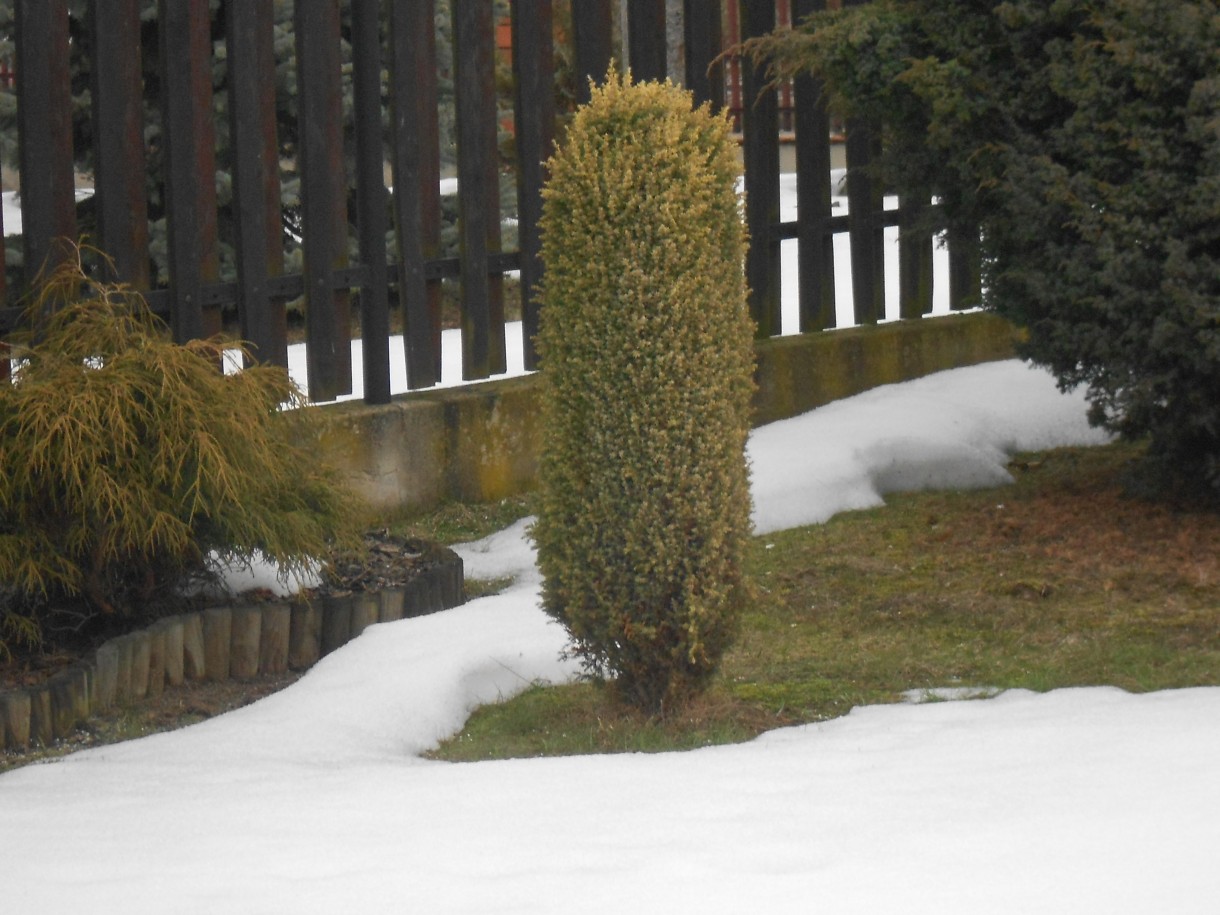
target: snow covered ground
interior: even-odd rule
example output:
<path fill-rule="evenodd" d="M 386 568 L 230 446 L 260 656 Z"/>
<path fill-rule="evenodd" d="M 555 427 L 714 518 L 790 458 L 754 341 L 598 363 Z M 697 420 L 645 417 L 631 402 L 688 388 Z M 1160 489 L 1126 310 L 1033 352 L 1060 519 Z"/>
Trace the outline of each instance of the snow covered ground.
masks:
<path fill-rule="evenodd" d="M 538 576 L 521 524 L 461 550 L 473 576 L 518 575 L 508 591 L 431 617 L 373 626 L 280 694 L 201 725 L 0 775 L 0 897 L 4 913 L 626 912 L 1025 913 L 1213 913 L 1220 898 L 1220 778 L 1220 687 L 1133 695 L 1105 687 L 1036 694 L 1015 690 L 991 699 L 859 708 L 840 720 L 772 732 L 748 744 L 671 754 L 582 757 L 453 765 L 423 760 L 418 754 L 458 729 L 470 710 L 539 680 L 562 681 L 575 672 L 559 658 L 565 636 L 538 608 Z M 1008 362 L 962 369 L 871 392 L 756 431 L 750 443 L 759 531 L 818 521 L 842 509 L 877 503 L 885 491 L 921 486 L 986 485 L 1004 479 L 1006 451 L 1101 440 L 1085 423 L 1082 398 L 1060 394 L 1047 374 Z"/>

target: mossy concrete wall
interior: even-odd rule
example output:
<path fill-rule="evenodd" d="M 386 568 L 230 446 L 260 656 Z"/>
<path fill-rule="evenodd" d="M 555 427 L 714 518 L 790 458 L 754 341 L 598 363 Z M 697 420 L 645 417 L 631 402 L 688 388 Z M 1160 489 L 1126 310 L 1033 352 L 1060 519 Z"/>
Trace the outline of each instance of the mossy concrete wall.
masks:
<path fill-rule="evenodd" d="M 338 467 L 352 488 L 378 512 L 411 512 L 448 500 L 492 501 L 533 487 L 541 441 L 537 377 L 527 376 L 458 388 L 401 395 L 384 407 L 347 403 L 321 408 L 323 419 L 318 448 L 320 457 Z M 758 425 L 797 415 L 829 402 L 885 384 L 907 380 L 946 369 L 1013 357 L 1017 333 L 1011 325 L 989 314 L 969 314 L 767 340 L 759 344 L 754 424 Z"/>

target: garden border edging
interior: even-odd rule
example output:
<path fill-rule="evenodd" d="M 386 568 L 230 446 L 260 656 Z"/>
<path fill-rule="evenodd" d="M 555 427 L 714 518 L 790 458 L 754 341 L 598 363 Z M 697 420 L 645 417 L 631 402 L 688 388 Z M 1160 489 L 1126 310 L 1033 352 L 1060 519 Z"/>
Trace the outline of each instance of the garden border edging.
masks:
<path fill-rule="evenodd" d="M 24 751 L 35 745 L 48 746 L 72 733 L 91 716 L 160 696 L 164 689 L 190 681 L 250 680 L 260 676 L 308 669 L 321 658 L 360 635 L 370 625 L 438 612 L 464 603 L 464 565 L 458 554 L 438 545 L 439 560 L 403 586 L 303 599 L 221 605 L 158 620 L 148 628 L 107 640 L 84 660 L 60 671 L 41 684 L 0 692 L 0 751 Z"/>

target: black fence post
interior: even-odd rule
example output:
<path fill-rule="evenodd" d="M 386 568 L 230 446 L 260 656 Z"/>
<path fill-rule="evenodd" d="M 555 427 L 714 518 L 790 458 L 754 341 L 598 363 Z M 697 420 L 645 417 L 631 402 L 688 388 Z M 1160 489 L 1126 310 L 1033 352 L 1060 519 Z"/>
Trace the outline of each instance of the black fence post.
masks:
<path fill-rule="evenodd" d="M 92 93 L 94 134 L 95 182 L 98 246 L 112 259 L 115 278 L 143 291 L 150 287 L 149 233 L 146 191 L 139 0 L 113 0 L 102 9 L 100 0 L 90 3 L 94 48 Z"/>
<path fill-rule="evenodd" d="M 713 111 L 718 112 L 723 109 L 725 101 L 723 63 L 717 60 L 722 51 L 722 12 L 720 3 L 703 0 L 684 0 L 684 37 L 686 48 L 685 86 L 693 93 L 696 105 L 710 103 Z"/>
<path fill-rule="evenodd" d="M 536 289 L 543 272 L 539 226 L 542 207 L 541 193 L 545 178 L 545 161 L 551 155 L 554 138 L 554 61 L 553 13 L 551 0 L 538 0 L 532 3 L 514 3 L 512 14 L 515 130 L 518 174 L 518 243 L 520 262 L 524 363 L 526 369 L 533 370 L 539 365 L 534 341 L 540 327 Z"/>
<path fill-rule="evenodd" d="M 929 195 L 916 197 L 902 196 L 899 201 L 899 259 L 900 315 L 901 319 L 917 319 L 932 311 L 934 279 L 933 268 L 933 242 L 927 224 L 930 200 Z"/>
<path fill-rule="evenodd" d="M 51 270 L 68 255 L 63 245 L 76 239 L 75 197 L 69 62 L 69 18 L 67 0 L 17 0 L 15 11 L 16 28 L 19 153 L 22 184 L 22 204 L 25 277 L 27 285 L 44 269 Z"/>
<path fill-rule="evenodd" d="M 764 66 L 744 59 L 741 64 L 743 105 L 743 151 L 745 168 L 746 218 L 750 239 L 746 268 L 751 313 L 756 324 L 756 335 L 762 338 L 780 334 L 782 320 L 780 244 L 776 229 L 779 223 L 779 180 L 778 107 L 775 92 L 769 88 Z M 739 0 L 743 39 L 767 34 L 776 27 L 776 9 L 774 0 Z"/>
<path fill-rule="evenodd" d="M 484 0 L 452 0 L 459 189 L 459 233 L 461 252 L 463 378 L 470 381 L 506 371 L 502 275 L 490 273 L 489 257 L 500 252 L 498 158 L 494 72 L 494 39 L 492 6 Z"/>
<path fill-rule="evenodd" d="M 877 140 L 871 125 L 859 119 L 849 119 L 846 125 L 848 219 L 851 248 L 850 262 L 853 288 L 854 321 L 858 324 L 876 324 L 884 315 L 884 265 L 883 228 L 877 216 L 882 207 L 881 194 L 869 172 Z"/>
<path fill-rule="evenodd" d="M 356 211 L 358 226 L 360 259 L 365 271 L 360 296 L 364 401 L 370 404 L 388 404 L 391 397 L 389 339 L 388 267 L 386 245 L 388 199 L 385 185 L 381 95 L 381 75 L 380 0 L 352 0 L 352 47 L 356 129 Z"/>
<path fill-rule="evenodd" d="M 437 59 L 433 0 L 390 0 L 390 19 L 393 207 L 398 253 L 398 293 L 405 320 L 405 351 L 408 389 L 431 387 L 441 379 L 441 347 L 440 280 L 427 278 L 426 262 L 439 256 L 440 241 L 439 162 L 437 96 Z"/>
<path fill-rule="evenodd" d="M 221 324 L 219 307 L 203 308 L 203 286 L 218 280 L 217 215 L 215 180 L 215 145 L 212 118 L 211 20 L 208 0 L 160 0 L 159 15 L 161 51 L 162 103 L 166 173 L 166 219 L 170 284 L 170 321 L 176 341 L 183 341 L 218 334 Z"/>
<path fill-rule="evenodd" d="M 252 345 L 258 361 L 287 366 L 287 326 L 284 302 L 272 299 L 268 280 L 282 275 L 284 263 L 275 98 L 274 0 L 248 0 L 226 4 L 226 33 L 233 184 L 232 203 L 239 314 L 243 337 Z"/>
<path fill-rule="evenodd" d="M 590 81 L 597 85 L 604 80 L 612 58 L 612 0 L 580 0 L 571 4 L 575 64 L 576 96 L 577 102 L 582 104 L 590 100 Z"/>
<path fill-rule="evenodd" d="M 295 11 L 299 121 L 298 163 L 300 175 L 307 312 L 306 325 L 309 394 L 313 400 L 326 401 L 351 392 L 350 297 L 348 291 L 336 291 L 336 271 L 347 266 L 347 242 L 346 181 L 342 149 L 342 108 L 340 90 L 341 69 L 339 56 L 340 24 L 338 0 L 296 0 Z"/>
<path fill-rule="evenodd" d="M 949 299 L 950 309 L 955 311 L 977 307 L 982 304 L 981 263 L 981 247 L 978 228 L 968 229 L 955 226 L 948 230 L 949 268 Z"/>
<path fill-rule="evenodd" d="M 830 120 L 822 99 L 821 82 L 808 75 L 796 77 L 793 84 L 798 230 L 798 272 L 800 329 L 803 333 L 826 329 L 836 326 L 835 274 L 833 233 L 828 225 L 832 215 L 829 136 Z M 825 0 L 795 0 L 792 17 L 798 21 L 813 12 L 825 9 Z"/>
<path fill-rule="evenodd" d="M 628 57 L 633 80 L 637 82 L 652 81 L 665 81 L 667 74 L 667 39 L 665 0 L 628 0 Z"/>

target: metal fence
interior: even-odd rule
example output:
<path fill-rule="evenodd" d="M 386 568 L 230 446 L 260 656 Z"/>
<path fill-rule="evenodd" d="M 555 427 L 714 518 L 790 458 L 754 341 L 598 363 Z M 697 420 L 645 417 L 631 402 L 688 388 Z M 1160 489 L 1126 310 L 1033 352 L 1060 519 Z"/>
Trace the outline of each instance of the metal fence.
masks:
<path fill-rule="evenodd" d="M 538 307 L 531 290 L 541 274 L 538 231 L 545 160 L 555 139 L 556 59 L 569 60 L 576 101 L 608 69 L 614 46 L 625 46 L 635 79 L 664 78 L 667 66 L 666 0 L 626 0 L 626 34 L 616 36 L 616 0 L 569 0 L 560 24 L 552 0 L 440 0 L 449 16 L 456 151 L 458 252 L 443 257 L 436 0 L 294 0 L 290 47 L 275 43 L 278 0 L 227 0 L 217 14 L 202 0 L 13 0 L 15 58 L 22 229 L 14 289 L 0 269 L 0 333 L 14 327 L 29 278 L 82 232 L 76 185 L 82 142 L 92 145 L 92 242 L 113 260 L 115 278 L 141 289 L 180 340 L 217 333 L 224 312 L 234 313 L 261 360 L 287 364 L 287 302 L 303 297 L 310 398 L 327 401 L 352 390 L 351 335 L 355 316 L 363 339 L 364 399 L 377 404 L 390 399 L 390 305 L 401 309 L 409 388 L 429 388 L 441 378 L 441 282 L 459 282 L 464 377 L 473 381 L 506 371 L 505 274 L 519 270 L 525 366 L 533 369 Z M 883 229 L 910 224 L 927 201 L 906 201 L 889 211 L 864 170 L 879 138 L 870 124 L 847 124 L 848 216 L 835 216 L 831 207 L 829 122 L 812 79 L 782 89 L 792 103 L 799 219 L 781 224 L 779 216 L 779 105 L 760 70 L 742 61 L 739 66 L 747 221 L 752 241 L 746 273 L 760 337 L 780 333 L 780 243 L 799 239 L 800 330 L 807 333 L 835 326 L 832 237 L 850 234 L 855 324 L 884 317 Z M 685 0 L 683 80 L 698 102 L 725 103 L 725 5 Z M 907 232 L 901 243 L 901 315 L 918 317 L 931 310 L 932 239 Z M 505 154 L 496 84 L 497 35 L 503 52 L 505 24 L 511 29 L 511 154 Z M 764 34 L 777 25 L 775 0 L 729 0 L 740 37 Z M 288 56 L 296 72 L 293 143 L 285 143 L 275 81 Z M 516 250 L 504 250 L 499 179 L 510 161 L 516 190 Z M 153 267 L 150 198 L 165 207 L 163 269 Z M 952 302 L 968 296 L 974 274 L 968 258 L 951 255 Z M 281 171 L 287 157 L 299 181 L 299 200 L 286 201 Z M 230 181 L 227 231 L 219 219 L 218 186 Z M 790 0 L 796 19 L 826 4 L 817 0 Z M 221 280 L 221 243 L 232 251 L 234 278 Z M 152 46 L 160 50 L 154 80 L 140 59 Z M 300 246 L 303 268 L 291 272 L 285 251 Z M 70 66 L 74 50 L 91 49 L 85 66 Z M 223 114 L 214 105 L 218 78 L 227 100 Z M 78 107 L 85 87 L 91 105 L 83 120 Z"/>

